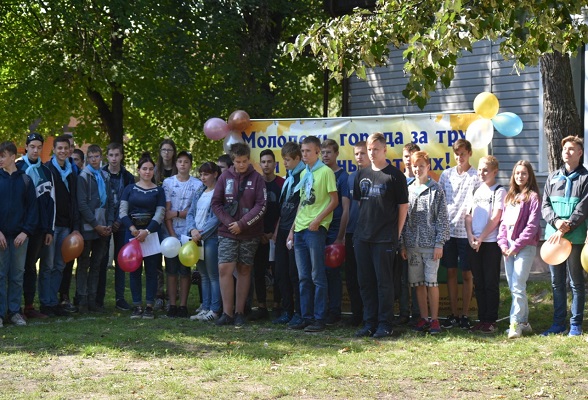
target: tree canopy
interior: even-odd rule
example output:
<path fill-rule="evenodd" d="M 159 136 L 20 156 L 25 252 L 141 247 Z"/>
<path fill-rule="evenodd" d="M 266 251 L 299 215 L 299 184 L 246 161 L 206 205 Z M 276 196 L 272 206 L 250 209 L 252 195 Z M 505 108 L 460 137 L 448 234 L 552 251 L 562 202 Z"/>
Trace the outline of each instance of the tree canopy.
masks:
<path fill-rule="evenodd" d="M 180 148 L 191 148 L 199 161 L 221 152 L 221 143 L 208 141 L 202 133 L 203 122 L 212 117 L 226 117 L 235 109 L 244 109 L 254 118 L 318 116 L 321 109 L 322 72 L 314 59 L 300 59 L 293 63 L 277 49 L 280 42 L 289 40 L 323 17 L 319 1 L 253 0 L 186 1 L 166 0 L 155 2 L 148 0 L 36 0 L 3 2 L 0 7 L 0 135 L 12 139 L 21 139 L 33 121 L 40 121 L 37 129 L 44 134 L 59 134 L 72 115 L 79 121 L 74 134 L 83 141 L 103 144 L 109 141 L 125 142 L 127 154 L 156 149 L 157 143 L 164 137 L 174 138 Z"/>

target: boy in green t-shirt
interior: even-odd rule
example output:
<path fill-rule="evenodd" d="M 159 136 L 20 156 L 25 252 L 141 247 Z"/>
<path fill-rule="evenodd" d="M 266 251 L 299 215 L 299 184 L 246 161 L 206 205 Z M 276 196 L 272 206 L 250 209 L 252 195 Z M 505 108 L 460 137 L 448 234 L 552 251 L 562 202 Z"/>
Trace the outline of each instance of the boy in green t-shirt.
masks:
<path fill-rule="evenodd" d="M 332 170 L 320 161 L 320 140 L 314 136 L 309 136 L 303 140 L 301 145 L 302 159 L 306 163 L 306 168 L 301 174 L 300 182 L 294 190 L 300 190 L 300 203 L 294 224 L 291 229 L 287 241 L 293 240 L 300 284 L 300 295 L 301 309 L 303 321 L 299 324 L 289 325 L 291 329 L 303 329 L 307 332 L 317 332 L 325 329 L 327 298 L 327 283 L 324 265 L 324 252 L 328 228 L 332 220 L 333 210 L 338 206 L 338 197 L 335 176 Z"/>

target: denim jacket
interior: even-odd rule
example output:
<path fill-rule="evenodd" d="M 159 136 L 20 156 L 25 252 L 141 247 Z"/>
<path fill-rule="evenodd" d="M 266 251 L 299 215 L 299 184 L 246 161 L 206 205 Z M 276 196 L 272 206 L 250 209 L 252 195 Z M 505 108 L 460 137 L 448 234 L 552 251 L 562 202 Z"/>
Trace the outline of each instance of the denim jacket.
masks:
<path fill-rule="evenodd" d="M 191 236 L 190 234 L 191 230 L 196 229 L 195 220 L 198 200 L 207 188 L 205 185 L 202 185 L 196 192 L 192 201 L 190 209 L 186 218 L 187 222 L 187 228 L 186 235 Z M 210 205 L 209 206 L 208 213 L 207 217 L 203 231 L 201 235 L 203 240 L 213 237 L 217 236 L 217 229 L 220 223 L 218 217 L 214 214 Z"/>

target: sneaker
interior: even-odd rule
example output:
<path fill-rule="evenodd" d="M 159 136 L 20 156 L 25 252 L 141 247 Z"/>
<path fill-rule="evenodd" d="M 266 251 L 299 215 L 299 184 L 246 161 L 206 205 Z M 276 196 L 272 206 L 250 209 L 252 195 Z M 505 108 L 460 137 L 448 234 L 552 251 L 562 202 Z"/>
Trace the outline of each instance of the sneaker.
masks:
<path fill-rule="evenodd" d="M 392 323 L 393 326 L 399 326 L 408 324 L 410 320 L 410 317 L 406 316 L 399 316 L 399 317 L 393 320 Z"/>
<path fill-rule="evenodd" d="M 445 321 L 441 324 L 442 327 L 446 329 L 450 329 L 459 325 L 459 322 L 456 316 L 452 314 L 451 315 L 447 317 Z"/>
<path fill-rule="evenodd" d="M 540 334 L 543 336 L 555 335 L 560 334 L 565 334 L 567 331 L 565 325 L 561 325 L 557 324 L 554 323 L 551 327 L 542 333 Z"/>
<path fill-rule="evenodd" d="M 466 315 L 464 315 L 460 318 L 459 322 L 459 326 L 461 329 L 468 330 L 472 327 L 471 323 L 469 319 Z"/>
<path fill-rule="evenodd" d="M 392 336 L 393 332 L 394 331 L 382 328 L 378 328 L 374 334 L 373 333 L 372 338 L 377 339 L 385 338 L 388 337 Z"/>
<path fill-rule="evenodd" d="M 119 310 L 123 311 L 127 311 L 131 310 L 131 306 L 127 303 L 125 299 L 120 299 L 116 300 L 116 308 Z"/>
<path fill-rule="evenodd" d="M 209 313 L 210 310 L 201 309 L 201 310 L 194 315 L 190 316 L 190 320 L 194 320 L 192 321 L 198 320 L 202 320 L 202 319 L 205 315 Z"/>
<path fill-rule="evenodd" d="M 26 326 L 27 324 L 23 317 L 19 312 L 15 313 L 10 317 L 10 321 L 16 326 Z"/>
<path fill-rule="evenodd" d="M 287 312 L 283 312 L 280 316 L 272 321 L 273 324 L 287 324 L 291 319 L 291 317 L 289 313 Z"/>
<path fill-rule="evenodd" d="M 326 325 L 329 326 L 335 325 L 341 322 L 341 316 L 336 314 L 329 314 L 326 319 L 325 322 Z"/>
<path fill-rule="evenodd" d="M 441 333 L 441 327 L 438 319 L 436 319 L 430 322 L 429 334 L 434 335 Z"/>
<path fill-rule="evenodd" d="M 169 305 L 166 315 L 169 318 L 176 318 L 177 316 L 178 309 L 176 305 Z"/>
<path fill-rule="evenodd" d="M 497 327 L 496 323 L 484 323 L 479 329 L 478 331 L 483 334 L 492 334 L 496 333 L 497 329 Z"/>
<path fill-rule="evenodd" d="M 533 331 L 531 326 L 530 323 L 526 322 L 528 323 L 522 323 L 518 324 L 520 325 L 522 329 L 522 333 L 525 335 L 528 335 L 532 333 Z"/>
<path fill-rule="evenodd" d="M 374 333 L 374 332 L 371 327 L 365 326 L 364 327 L 360 329 L 355 332 L 355 337 L 372 337 Z"/>
<path fill-rule="evenodd" d="M 230 316 L 225 313 L 223 313 L 220 318 L 215 321 L 215 325 L 219 326 L 234 325 L 234 318 Z"/>
<path fill-rule="evenodd" d="M 511 323 L 508 332 L 508 338 L 511 339 L 519 338 L 522 336 L 522 332 L 523 330 L 521 324 L 516 322 L 512 322 L 514 323 Z"/>
<path fill-rule="evenodd" d="M 318 322 L 318 321 L 308 325 L 304 328 L 304 332 L 310 333 L 317 332 L 321 332 L 325 330 L 326 326 L 324 322 Z"/>
<path fill-rule="evenodd" d="M 180 318 L 187 318 L 189 317 L 188 312 L 188 310 L 186 306 L 180 306 L 179 308 L 178 306 L 177 317 Z"/>
<path fill-rule="evenodd" d="M 247 319 L 250 321 L 255 321 L 267 319 L 269 316 L 269 312 L 267 308 L 265 307 L 258 307 L 257 309 L 252 311 L 248 316 Z"/>
<path fill-rule="evenodd" d="M 55 317 L 55 313 L 54 312 L 53 307 L 49 306 L 45 306 L 41 305 L 40 308 L 40 312 L 48 317 Z"/>
<path fill-rule="evenodd" d="M 152 306 L 146 306 L 142 316 L 143 319 L 154 319 L 154 310 Z"/>
<path fill-rule="evenodd" d="M 413 328 L 414 331 L 421 332 L 425 332 L 429 329 L 431 325 L 427 319 L 421 318 L 418 322 Z M 437 322 L 439 321 L 437 320 L 436 320 Z"/>
<path fill-rule="evenodd" d="M 298 322 L 297 324 L 293 324 L 291 320 L 289 324 L 288 322 L 288 329 L 297 330 L 302 330 L 309 326 L 313 324 L 313 322 L 309 320 L 306 320 L 301 318 Z"/>
<path fill-rule="evenodd" d="M 211 310 L 209 310 L 209 311 L 202 315 L 199 319 L 201 321 L 207 322 L 208 321 L 214 321 L 218 320 L 219 316 L 217 313 Z"/>
<path fill-rule="evenodd" d="M 78 308 L 67 300 L 63 300 L 60 305 L 62 309 L 68 313 L 74 313 L 78 312 Z"/>
<path fill-rule="evenodd" d="M 288 328 L 291 328 L 289 327 L 297 325 L 301 324 L 304 321 L 300 314 L 296 313 L 292 316 L 292 317 L 288 323 Z M 303 329 L 302 327 L 301 329 Z"/>
<path fill-rule="evenodd" d="M 243 313 L 235 313 L 234 318 L 234 324 L 236 328 L 241 328 L 245 325 L 246 321 L 245 317 Z M 267 308 L 266 311 L 267 313 Z"/>
<path fill-rule="evenodd" d="M 582 329 L 582 327 L 583 326 L 574 324 L 570 326 L 570 330 L 569 331 L 568 336 L 581 336 L 583 332 Z"/>
<path fill-rule="evenodd" d="M 134 306 L 132 310 L 131 317 L 129 318 L 134 319 L 138 319 L 142 318 L 143 314 L 143 308 L 140 306 Z"/>
<path fill-rule="evenodd" d="M 27 318 L 31 318 L 46 319 L 48 318 L 48 316 L 35 309 L 35 308 L 31 306 L 29 307 L 25 307 L 24 312 L 24 313 Z"/>
<path fill-rule="evenodd" d="M 484 325 L 484 323 L 480 321 L 473 325 L 474 326 L 469 329 L 470 334 L 471 333 L 476 333 L 480 331 L 480 330 Z"/>
<path fill-rule="evenodd" d="M 66 311 L 61 305 L 57 305 L 52 307 L 53 311 L 53 314 L 56 316 L 68 316 L 72 313 Z"/>
<path fill-rule="evenodd" d="M 153 309 L 157 311 L 157 310 L 161 310 L 163 309 L 165 304 L 164 299 L 160 298 L 157 298 L 155 301 Z"/>

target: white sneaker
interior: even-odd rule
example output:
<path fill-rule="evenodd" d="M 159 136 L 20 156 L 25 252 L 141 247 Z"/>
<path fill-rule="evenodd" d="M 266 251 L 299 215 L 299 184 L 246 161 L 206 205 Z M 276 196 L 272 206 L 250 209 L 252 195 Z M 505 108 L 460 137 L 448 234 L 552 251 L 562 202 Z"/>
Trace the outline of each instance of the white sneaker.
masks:
<path fill-rule="evenodd" d="M 517 323 L 518 322 L 514 322 L 510 324 L 510 325 L 508 333 L 508 337 L 509 339 L 520 338 L 522 335 L 522 329 L 521 324 Z"/>
<path fill-rule="evenodd" d="M 27 324 L 26 322 L 20 313 L 14 313 L 10 319 L 10 321 L 16 326 L 26 326 Z"/>
<path fill-rule="evenodd" d="M 197 311 L 196 309 L 196 314 L 191 316 L 190 319 L 191 320 L 201 320 L 200 318 L 209 312 L 209 310 L 199 309 Z"/>
<path fill-rule="evenodd" d="M 199 318 L 199 320 L 204 321 L 202 322 L 214 321 L 218 319 L 219 317 L 219 315 L 215 312 L 211 310 L 206 313 L 206 314 Z"/>

